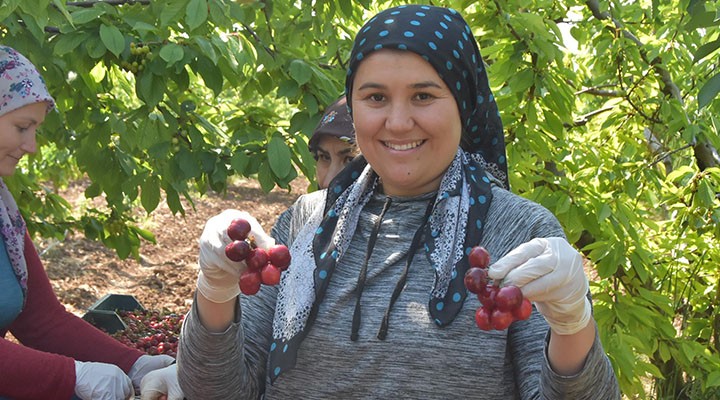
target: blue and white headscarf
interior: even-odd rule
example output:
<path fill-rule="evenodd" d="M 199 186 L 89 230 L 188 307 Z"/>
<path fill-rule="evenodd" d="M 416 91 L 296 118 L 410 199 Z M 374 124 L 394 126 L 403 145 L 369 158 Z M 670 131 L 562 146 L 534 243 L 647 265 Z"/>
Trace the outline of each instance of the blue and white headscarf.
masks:
<path fill-rule="evenodd" d="M 502 123 L 488 81 L 482 58 L 470 27 L 455 10 L 432 6 L 408 5 L 385 10 L 374 17 L 363 26 L 355 39 L 346 80 L 348 105 L 352 112 L 351 97 L 354 77 L 359 65 L 370 54 L 381 49 L 408 51 L 418 54 L 430 63 L 453 93 L 463 125 L 461 144 L 443 177 L 420 244 L 436 272 L 436 279 L 429 291 L 428 313 L 439 327 L 451 323 L 462 308 L 467 292 L 463 281 L 464 273 L 469 268 L 467 257 L 471 248 L 480 242 L 488 209 L 492 200 L 491 180 L 508 189 L 507 171 Z M 278 294 L 268 368 L 271 383 L 284 371 L 295 366 L 297 350 L 311 326 L 337 264 L 344 254 L 352 238 L 362 209 L 380 184 L 377 175 L 360 155 L 332 181 L 328 189 L 325 207 L 312 215 L 298 234 L 291 248 L 293 263 L 283 276 Z"/>

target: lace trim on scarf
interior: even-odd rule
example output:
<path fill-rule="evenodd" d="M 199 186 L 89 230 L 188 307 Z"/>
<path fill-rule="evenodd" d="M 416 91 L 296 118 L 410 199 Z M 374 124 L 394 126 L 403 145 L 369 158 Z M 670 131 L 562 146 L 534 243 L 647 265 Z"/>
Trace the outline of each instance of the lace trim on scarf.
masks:
<path fill-rule="evenodd" d="M 17 277 L 24 294 L 27 289 L 27 266 L 24 254 L 24 238 L 26 226 L 14 199 L 2 179 L 0 179 L 0 235 L 4 241 L 14 272 Z"/>
<path fill-rule="evenodd" d="M 273 323 L 273 338 L 287 340 L 299 333 L 304 327 L 315 300 L 314 279 L 314 273 L 316 266 L 312 245 L 315 234 L 323 218 L 323 207 L 316 207 L 307 222 L 299 232 L 290 249 L 294 266 L 284 273 L 281 280 Z M 339 215 L 338 221 L 333 239 L 338 255 L 338 262 L 343 255 L 352 238 L 353 233 L 358 222 L 361 210 L 371 197 L 377 185 L 377 180 L 368 164 L 363 171 L 357 182 L 340 196 L 334 206 L 329 212 Z M 342 207 L 347 204 L 356 205 L 352 207 Z"/>

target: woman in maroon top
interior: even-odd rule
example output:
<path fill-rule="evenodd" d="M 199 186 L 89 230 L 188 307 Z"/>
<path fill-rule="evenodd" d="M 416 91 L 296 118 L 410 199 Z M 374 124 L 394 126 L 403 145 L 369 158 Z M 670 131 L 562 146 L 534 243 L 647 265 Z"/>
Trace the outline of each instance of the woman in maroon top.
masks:
<path fill-rule="evenodd" d="M 10 47 L 0 45 L 0 239 L 0 348 L 0 400 L 45 399 L 98 399 L 123 400 L 132 397 L 140 388 L 143 377 L 149 372 L 167 366 L 175 361 L 167 355 L 149 356 L 122 344 L 78 317 L 66 311 L 54 293 L 47 275 L 27 232 L 25 224 L 16 204 L 2 179 L 13 174 L 20 158 L 36 150 L 36 131 L 48 112 L 54 109 L 54 101 L 37 69 L 27 58 Z M 21 344 L 4 339 L 8 330 Z"/>

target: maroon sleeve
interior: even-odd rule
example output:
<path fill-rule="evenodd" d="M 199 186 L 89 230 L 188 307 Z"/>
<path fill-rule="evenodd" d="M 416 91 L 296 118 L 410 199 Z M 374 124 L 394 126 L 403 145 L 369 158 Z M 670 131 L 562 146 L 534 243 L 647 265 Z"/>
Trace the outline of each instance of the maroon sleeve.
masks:
<path fill-rule="evenodd" d="M 27 232 L 25 238 L 25 256 L 28 267 L 28 287 L 26 303 L 22 312 L 9 328 L 10 332 L 25 346 L 50 354 L 38 354 L 31 357 L 35 362 L 37 368 L 33 367 L 32 377 L 42 376 L 46 379 L 33 379 L 31 386 L 48 386 L 48 376 L 62 375 L 72 383 L 73 391 L 75 378 L 73 359 L 80 361 L 90 361 L 114 364 L 127 372 L 143 353 L 128 347 L 66 310 L 56 297 L 36 250 Z M 56 397 L 59 387 L 53 385 L 51 393 Z M 34 398 L 52 398 L 40 395 Z M 56 355 L 64 355 L 72 359 L 63 358 Z"/>
<path fill-rule="evenodd" d="M 75 380 L 74 361 L 69 357 L 43 352 L 0 338 L 0 393 L 0 397 L 18 400 L 33 399 L 69 399 L 74 395 Z"/>

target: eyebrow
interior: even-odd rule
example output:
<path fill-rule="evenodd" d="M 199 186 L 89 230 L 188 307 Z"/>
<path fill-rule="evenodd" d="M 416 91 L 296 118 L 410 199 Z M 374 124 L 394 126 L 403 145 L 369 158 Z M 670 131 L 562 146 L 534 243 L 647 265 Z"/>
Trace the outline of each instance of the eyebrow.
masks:
<path fill-rule="evenodd" d="M 32 124 L 36 124 L 38 123 L 37 120 L 31 117 L 25 116 L 18 116 L 19 119 L 27 122 L 31 122 Z"/>
<path fill-rule="evenodd" d="M 348 147 L 337 153 L 341 155 L 352 153 L 351 152 L 353 151 L 353 147 Z M 318 146 L 317 149 L 318 152 L 323 152 L 321 153 L 329 155 L 332 153 L 331 152 L 325 149 L 324 149 L 320 146 Z"/>
<path fill-rule="evenodd" d="M 435 88 L 441 89 L 443 87 L 437 83 L 433 81 L 424 81 L 422 82 L 415 83 L 409 86 L 414 89 Z M 379 83 L 369 82 L 365 83 L 358 88 L 358 90 L 369 89 L 385 89 L 386 86 Z"/>

